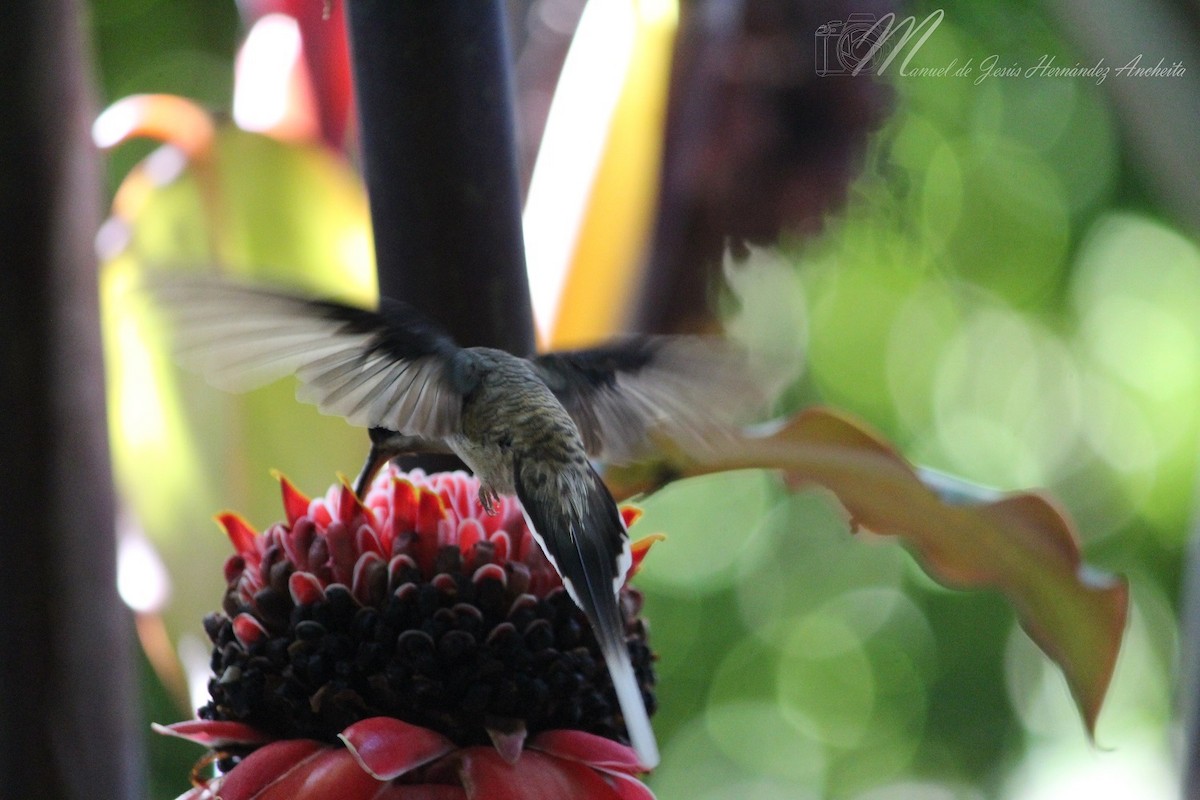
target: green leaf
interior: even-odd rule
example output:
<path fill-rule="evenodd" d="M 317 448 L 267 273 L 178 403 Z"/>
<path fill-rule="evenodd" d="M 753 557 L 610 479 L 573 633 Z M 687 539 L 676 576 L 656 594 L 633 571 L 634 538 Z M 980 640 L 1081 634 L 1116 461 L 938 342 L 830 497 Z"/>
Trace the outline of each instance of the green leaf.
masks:
<path fill-rule="evenodd" d="M 225 126 L 188 161 L 177 148 L 161 147 L 127 176 L 116 196 L 113 214 L 98 238 L 103 257 L 102 294 L 110 425 L 117 482 L 126 507 L 162 553 L 175 587 L 165 615 L 173 642 L 185 631 L 198 634 L 202 615 L 219 607 L 224 586 L 221 566 L 232 551 L 211 517 L 219 508 L 236 508 L 260 528 L 282 517 L 278 484 L 269 476 L 272 468 L 280 469 L 311 494 L 333 483 L 335 468 L 353 476 L 368 448 L 366 432 L 295 401 L 291 380 L 243 395 L 227 395 L 177 367 L 172 357 L 169 330 L 138 286 L 139 276 L 147 269 L 216 270 L 370 304 L 375 293 L 366 197 L 349 164 L 323 148 L 283 143 Z"/>

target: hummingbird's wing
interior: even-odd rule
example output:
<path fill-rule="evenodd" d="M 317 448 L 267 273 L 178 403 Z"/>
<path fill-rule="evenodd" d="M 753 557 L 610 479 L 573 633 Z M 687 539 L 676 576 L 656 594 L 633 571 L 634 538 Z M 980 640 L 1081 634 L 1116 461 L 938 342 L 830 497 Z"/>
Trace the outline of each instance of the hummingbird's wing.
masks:
<path fill-rule="evenodd" d="M 691 454 L 704 455 L 733 433 L 736 424 L 766 401 L 757 383 L 749 374 L 744 356 L 732 345 L 716 338 L 652 336 L 631 338 L 588 349 L 548 353 L 531 358 L 535 370 L 574 419 L 589 454 L 612 463 L 630 462 L 647 453 L 653 435 L 665 435 Z"/>
<path fill-rule="evenodd" d="M 605 484 L 589 465 L 582 471 L 548 469 L 546 464 L 536 461 L 514 465 L 516 490 L 529 527 L 562 578 L 565 589 L 588 618 L 610 674 L 629 738 L 644 767 L 653 768 L 659 763 L 659 754 L 640 686 L 630 656 L 619 594 L 632 562 L 628 535 L 618 509 Z"/>
<path fill-rule="evenodd" d="M 179 361 L 204 375 L 214 385 L 232 391 L 244 391 L 293 373 L 300 380 L 297 399 L 315 404 L 324 413 L 343 416 L 352 424 L 438 439 L 459 429 L 462 398 L 452 379 L 451 361 L 460 350 L 450 337 L 410 305 L 386 300 L 378 312 L 330 301 L 314 300 L 279 290 L 243 284 L 216 277 L 178 276 L 173 273 L 147 276 L 144 286 L 175 327 Z"/>

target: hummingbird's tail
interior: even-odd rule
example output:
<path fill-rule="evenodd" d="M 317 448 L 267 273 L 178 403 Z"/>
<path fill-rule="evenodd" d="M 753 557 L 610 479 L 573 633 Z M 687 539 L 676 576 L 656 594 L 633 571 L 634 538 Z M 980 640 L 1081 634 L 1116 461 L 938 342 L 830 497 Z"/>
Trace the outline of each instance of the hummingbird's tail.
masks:
<path fill-rule="evenodd" d="M 638 679 L 633 668 L 624 634 L 624 626 L 617 595 L 609 592 L 607 601 L 602 597 L 597 597 L 598 602 L 590 608 L 575 598 L 590 620 L 611 677 L 631 743 L 644 767 L 653 769 L 658 763 L 660 758 L 655 737 L 648 715 Z"/>
<path fill-rule="evenodd" d="M 599 476 L 589 467 L 583 485 L 572 485 L 570 479 L 582 477 L 580 473 L 558 472 L 551 481 L 526 481 L 519 464 L 517 470 L 517 492 L 532 532 L 559 573 L 569 594 L 589 620 L 610 674 L 631 743 L 644 767 L 650 769 L 659 763 L 659 753 L 639 683 L 630 658 L 619 594 L 632 561 L 627 532 L 616 504 Z M 539 484 L 550 492 L 529 491 L 529 486 Z"/>

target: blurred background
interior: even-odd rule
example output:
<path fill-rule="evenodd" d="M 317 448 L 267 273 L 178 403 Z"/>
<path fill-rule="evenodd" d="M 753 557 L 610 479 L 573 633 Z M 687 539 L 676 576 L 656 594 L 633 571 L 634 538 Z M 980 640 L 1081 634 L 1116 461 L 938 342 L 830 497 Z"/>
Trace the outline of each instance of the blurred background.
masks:
<path fill-rule="evenodd" d="M 662 800 L 854 798 L 854 800 L 1175 797 L 1179 731 L 1175 693 L 1182 580 L 1200 449 L 1200 209 L 1195 151 L 1197 27 L 1192 6 L 1009 1 L 950 7 L 907 65 L 899 57 L 876 78 L 893 92 L 840 204 L 817 226 L 750 254 L 712 298 L 733 335 L 780 355 L 789 369 L 776 413 L 822 402 L 868 419 L 915 462 L 999 489 L 1047 487 L 1075 517 L 1089 563 L 1129 578 L 1133 606 L 1124 647 L 1093 745 L 1058 672 L 1017 628 L 1011 609 L 995 594 L 951 592 L 936 585 L 895 543 L 851 537 L 822 494 L 785 492 L 765 473 L 751 471 L 679 481 L 647 499 L 634 536 L 667 532 L 639 576 L 660 667 L 658 730 L 665 757 L 648 782 Z M 139 613 L 147 723 L 182 719 L 190 702 L 162 682 L 175 653 L 204 680 L 208 657 L 199 621 L 220 600 L 220 568 L 229 548 L 209 517 L 234 507 L 261 529 L 280 516 L 275 467 L 312 495 L 358 467 L 366 436 L 292 401 L 288 384 L 232 399 L 173 369 L 151 311 L 133 314 L 116 299 L 139 259 L 221 259 L 347 296 L 370 297 L 372 283 L 365 201 L 352 164 L 320 145 L 314 127 L 255 137 L 221 121 L 250 125 L 235 95 L 235 57 L 248 32 L 236 5 L 205 0 L 94 0 L 89 11 L 103 107 L 140 92 L 180 95 L 214 114 L 217 157 L 200 169 L 161 155 L 157 142 L 110 139 L 109 190 L 119 201 L 102 234 L 111 432 L 123 504 L 123 594 Z M 520 70 L 550 72 L 521 98 L 544 114 L 581 2 L 512 3 L 514 48 Z M 196 748 L 149 734 L 154 798 L 182 792 Z M 1115 71 L 1140 55 L 1140 67 L 1183 62 L 1184 74 L 1136 76 Z M 1037 66 L 1110 68 L 1105 77 L 1025 71 Z M 253 63 L 247 46 L 237 83 L 247 92 Z M 902 11 L 921 20 L 941 7 L 919 2 Z M 259 51 L 264 72 L 285 56 Z M 534 275 L 534 297 L 557 279 Z"/>

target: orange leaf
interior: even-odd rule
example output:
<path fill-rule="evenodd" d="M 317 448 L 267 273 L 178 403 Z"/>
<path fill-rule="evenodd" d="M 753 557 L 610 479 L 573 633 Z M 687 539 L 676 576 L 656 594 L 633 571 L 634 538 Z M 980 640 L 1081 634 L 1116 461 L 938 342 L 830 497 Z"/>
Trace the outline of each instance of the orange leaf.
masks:
<path fill-rule="evenodd" d="M 1127 616 L 1128 588 L 1123 578 L 1101 574 L 1082 563 L 1075 531 L 1066 514 L 1046 497 L 1035 493 L 1014 493 L 989 502 L 950 504 L 926 487 L 912 467 L 885 441 L 845 416 L 823 409 L 811 409 L 796 416 L 769 435 L 741 438 L 705 463 L 685 468 L 685 475 L 754 467 L 780 469 L 791 487 L 818 485 L 832 492 L 856 527 L 901 538 L 932 577 L 952 588 L 990 588 L 1001 592 L 1014 607 L 1024 630 L 1062 669 L 1089 731 L 1093 731 L 1115 664 Z"/>

